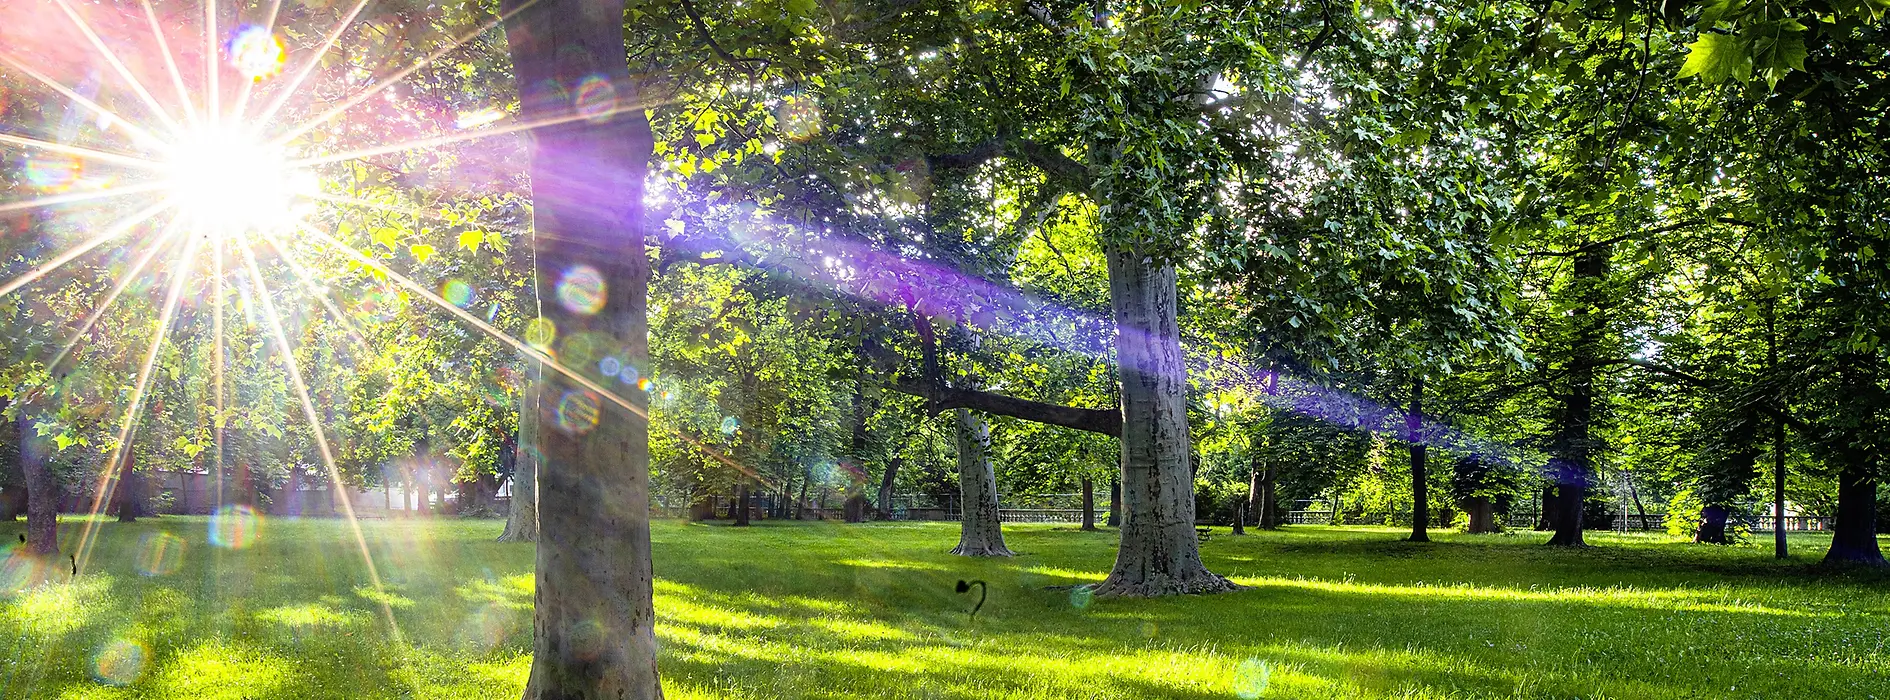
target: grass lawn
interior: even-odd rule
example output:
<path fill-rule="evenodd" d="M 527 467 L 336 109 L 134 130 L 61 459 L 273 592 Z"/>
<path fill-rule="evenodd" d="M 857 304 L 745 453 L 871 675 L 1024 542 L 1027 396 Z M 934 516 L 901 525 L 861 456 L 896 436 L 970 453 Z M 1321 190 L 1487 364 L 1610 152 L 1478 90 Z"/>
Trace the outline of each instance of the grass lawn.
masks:
<path fill-rule="evenodd" d="M 1237 538 L 1222 534 L 1203 546 L 1210 567 L 1250 588 L 1234 594 L 1154 600 L 1096 600 L 1049 587 L 1099 581 L 1112 563 L 1115 535 L 1048 526 L 1007 526 L 1014 560 L 976 561 L 950 556 L 955 523 L 808 524 L 767 522 L 745 529 L 664 521 L 654 525 L 661 668 L 670 698 L 1631 698 L 1890 698 L 1890 579 L 1877 575 L 1824 576 L 1809 569 L 1825 545 L 1817 536 L 1793 538 L 1798 558 L 1775 564 L 1765 546 L 1699 547 L 1652 535 L 1589 534 L 1597 549 L 1561 552 L 1534 545 L 1542 535 L 1444 536 L 1431 545 L 1408 545 L 1389 529 L 1304 527 Z M 529 669 L 532 548 L 492 542 L 502 527 L 497 521 L 392 521 L 362 525 L 385 592 L 374 590 L 347 525 L 334 521 L 268 521 L 245 549 L 212 546 L 203 518 L 164 517 L 126 526 L 104 521 L 90 571 L 77 581 L 21 590 L 0 582 L 0 698 L 517 698 Z M 988 581 L 989 599 L 974 620 L 967 613 L 978 595 L 954 592 L 959 578 Z M 71 550 L 83 523 L 64 522 L 60 540 Z M 0 537 L 14 542 L 22 523 L 0 523 Z"/>

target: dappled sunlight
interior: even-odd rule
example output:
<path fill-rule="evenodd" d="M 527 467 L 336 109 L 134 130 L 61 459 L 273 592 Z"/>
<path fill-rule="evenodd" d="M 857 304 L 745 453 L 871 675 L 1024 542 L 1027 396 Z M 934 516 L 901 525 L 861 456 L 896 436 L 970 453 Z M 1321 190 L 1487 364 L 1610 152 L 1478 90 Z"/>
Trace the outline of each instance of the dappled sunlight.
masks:
<path fill-rule="evenodd" d="M 254 615 L 257 620 L 287 628 L 300 632 L 321 629 L 337 629 L 363 626 L 372 623 L 371 618 L 358 611 L 340 610 L 325 604 L 302 604 L 304 605 L 283 606 L 259 611 Z"/>
<path fill-rule="evenodd" d="M 54 637 L 72 632 L 88 625 L 99 611 L 112 603 L 115 579 L 107 574 L 66 582 L 48 582 L 25 590 L 10 601 L 0 604 L 6 620 L 22 632 L 42 637 Z"/>

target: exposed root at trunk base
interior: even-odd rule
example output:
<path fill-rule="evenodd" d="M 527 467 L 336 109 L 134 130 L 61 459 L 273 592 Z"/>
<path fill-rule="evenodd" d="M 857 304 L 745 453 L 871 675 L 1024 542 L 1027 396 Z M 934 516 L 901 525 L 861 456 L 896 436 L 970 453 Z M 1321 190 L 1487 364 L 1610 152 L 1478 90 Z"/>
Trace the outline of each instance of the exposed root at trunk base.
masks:
<path fill-rule="evenodd" d="M 970 545 L 962 543 L 949 552 L 954 555 L 977 557 L 1012 557 L 1016 555 L 1003 545 Z"/>
<path fill-rule="evenodd" d="M 1182 579 L 1162 577 L 1133 582 L 1119 580 L 1113 576 L 1090 589 L 1096 597 L 1159 597 L 1175 595 L 1198 595 L 1231 592 L 1245 588 L 1216 574 L 1205 571 L 1198 575 Z"/>

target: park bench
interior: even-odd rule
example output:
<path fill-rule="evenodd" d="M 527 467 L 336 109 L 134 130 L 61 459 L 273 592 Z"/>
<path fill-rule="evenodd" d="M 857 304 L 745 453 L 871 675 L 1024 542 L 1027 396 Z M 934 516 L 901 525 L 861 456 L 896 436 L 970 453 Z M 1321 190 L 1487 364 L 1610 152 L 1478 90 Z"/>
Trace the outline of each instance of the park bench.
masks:
<path fill-rule="evenodd" d="M 1207 542 L 1211 539 L 1212 529 L 1208 527 L 1197 527 L 1196 529 L 1198 541 L 1203 543 Z"/>

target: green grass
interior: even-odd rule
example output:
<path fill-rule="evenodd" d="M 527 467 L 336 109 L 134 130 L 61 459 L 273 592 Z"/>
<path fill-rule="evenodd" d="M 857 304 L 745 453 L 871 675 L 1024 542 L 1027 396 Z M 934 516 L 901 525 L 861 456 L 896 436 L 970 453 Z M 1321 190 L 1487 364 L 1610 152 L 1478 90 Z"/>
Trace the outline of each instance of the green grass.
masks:
<path fill-rule="evenodd" d="M 957 530 L 947 523 L 818 524 L 762 523 L 748 529 L 660 521 L 654 528 L 661 669 L 671 698 L 1569 698 L 1890 698 L 1890 583 L 1875 575 L 1828 576 L 1810 568 L 1824 544 L 1814 536 L 1793 539 L 1800 557 L 1776 564 L 1764 546 L 1708 547 L 1676 543 L 1663 536 L 1591 534 L 1594 550 L 1558 551 L 1534 545 L 1542 536 L 1442 536 L 1431 545 L 1405 545 L 1392 530 L 1311 528 L 1214 539 L 1203 547 L 1210 567 L 1249 587 L 1239 593 L 1199 598 L 1082 601 L 1052 587 L 1101 580 L 1113 558 L 1114 535 L 1043 526 L 1007 527 L 1014 560 L 973 561 L 947 555 Z M 77 580 L 12 592 L 0 605 L 0 698 L 516 698 L 530 668 L 531 546 L 493 543 L 501 523 L 488 521 L 375 521 L 362 526 L 386 593 L 376 593 L 345 523 L 270 520 L 249 549 L 211 547 L 204 519 L 168 517 L 127 525 L 105 522 L 89 573 Z M 958 578 L 987 580 L 990 598 L 974 621 L 966 614 L 975 596 L 953 592 Z M 148 550 L 158 532 L 183 540 L 182 558 L 153 564 Z M 60 536 L 70 551 L 83 523 L 67 522 Z M 0 536 L 12 542 L 21 525 L 0 523 Z"/>

